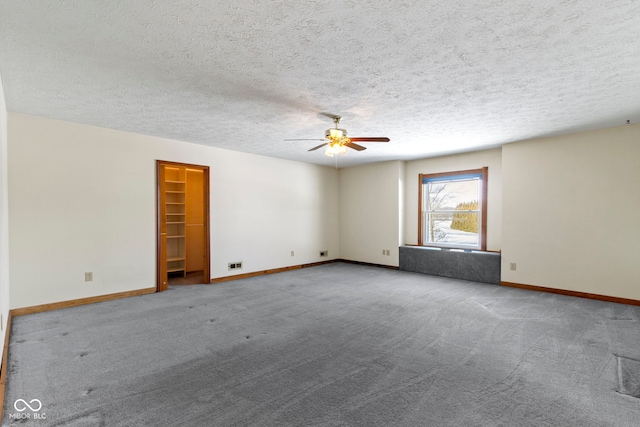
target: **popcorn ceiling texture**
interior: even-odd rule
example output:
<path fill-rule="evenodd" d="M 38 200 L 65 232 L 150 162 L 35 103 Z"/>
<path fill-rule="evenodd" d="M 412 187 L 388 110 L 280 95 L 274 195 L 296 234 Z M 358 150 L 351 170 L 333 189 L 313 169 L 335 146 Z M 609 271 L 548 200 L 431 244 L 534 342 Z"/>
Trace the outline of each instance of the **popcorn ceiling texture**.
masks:
<path fill-rule="evenodd" d="M 392 159 L 410 159 L 496 146 L 518 140 L 640 122 L 640 3 L 634 0 L 590 1 L 561 0 L 413 1 L 314 0 L 306 2 L 241 0 L 225 1 L 50 1 L 0 1 L 0 66 L 8 110 L 311 163 L 333 164 L 321 151 L 307 152 L 315 141 L 282 141 L 286 138 L 321 138 L 333 122 L 319 112 L 343 115 L 342 126 L 353 136 L 389 136 L 390 144 L 367 143 L 368 150 L 341 157 L 341 166 Z"/>

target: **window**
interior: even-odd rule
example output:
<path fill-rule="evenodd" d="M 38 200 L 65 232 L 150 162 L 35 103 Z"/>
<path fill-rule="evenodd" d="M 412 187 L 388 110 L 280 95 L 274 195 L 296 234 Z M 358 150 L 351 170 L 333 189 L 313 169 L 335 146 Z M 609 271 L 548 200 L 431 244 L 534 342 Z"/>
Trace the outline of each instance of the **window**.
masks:
<path fill-rule="evenodd" d="M 419 174 L 419 204 L 420 208 L 419 227 L 419 245 L 482 250 L 486 250 L 486 217 L 487 209 L 486 204 L 488 168 L 435 174 Z"/>

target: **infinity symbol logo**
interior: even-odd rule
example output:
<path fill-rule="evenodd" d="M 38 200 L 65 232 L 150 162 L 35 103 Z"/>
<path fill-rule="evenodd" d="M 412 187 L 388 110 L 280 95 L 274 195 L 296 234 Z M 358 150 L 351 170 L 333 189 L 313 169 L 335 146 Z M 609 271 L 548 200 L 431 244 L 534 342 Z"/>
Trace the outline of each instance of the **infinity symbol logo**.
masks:
<path fill-rule="evenodd" d="M 40 400 L 36 399 L 32 399 L 28 404 L 24 399 L 17 399 L 14 403 L 14 407 L 17 411 L 21 412 L 25 411 L 28 407 L 31 411 L 35 412 L 39 412 L 42 407 L 42 404 Z M 37 404 L 37 408 L 30 406 L 35 403 L 34 402 Z M 21 405 L 18 404 L 21 403 Z"/>

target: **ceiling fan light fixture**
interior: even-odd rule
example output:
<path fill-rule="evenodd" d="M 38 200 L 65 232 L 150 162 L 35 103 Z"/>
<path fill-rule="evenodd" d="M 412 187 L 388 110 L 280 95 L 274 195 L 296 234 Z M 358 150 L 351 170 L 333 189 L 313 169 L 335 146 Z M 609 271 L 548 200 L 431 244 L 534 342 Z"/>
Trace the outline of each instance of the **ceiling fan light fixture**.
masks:
<path fill-rule="evenodd" d="M 333 157 L 334 155 L 333 150 L 331 146 L 328 146 L 326 150 L 325 151 L 325 155 L 329 157 Z"/>
<path fill-rule="evenodd" d="M 347 152 L 347 147 L 343 144 L 342 139 L 330 139 L 326 150 L 325 151 L 325 155 L 332 157 L 335 155 L 345 155 Z"/>

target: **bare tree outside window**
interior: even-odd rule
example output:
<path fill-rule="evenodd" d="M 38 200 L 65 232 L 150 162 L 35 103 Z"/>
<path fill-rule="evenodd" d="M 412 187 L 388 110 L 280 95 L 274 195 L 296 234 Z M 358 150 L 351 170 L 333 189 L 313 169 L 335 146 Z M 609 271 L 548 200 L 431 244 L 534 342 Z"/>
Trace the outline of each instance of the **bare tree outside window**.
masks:
<path fill-rule="evenodd" d="M 446 214 L 436 213 L 437 211 L 441 211 L 446 204 L 447 200 L 452 198 L 452 194 L 447 191 L 447 184 L 432 184 L 428 185 L 428 205 L 427 209 L 428 213 L 428 241 L 433 242 L 447 242 L 447 235 L 440 226 L 441 222 L 446 220 Z"/>

